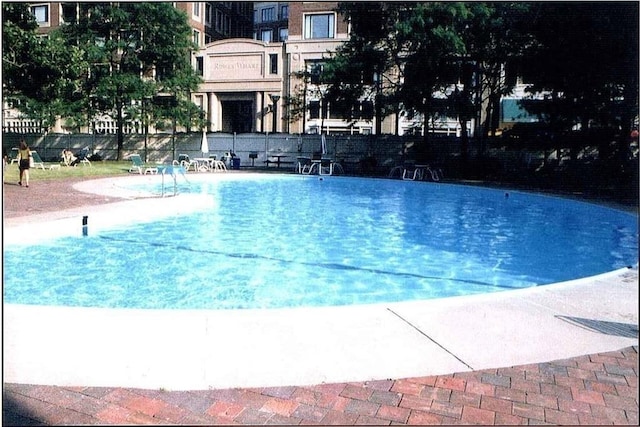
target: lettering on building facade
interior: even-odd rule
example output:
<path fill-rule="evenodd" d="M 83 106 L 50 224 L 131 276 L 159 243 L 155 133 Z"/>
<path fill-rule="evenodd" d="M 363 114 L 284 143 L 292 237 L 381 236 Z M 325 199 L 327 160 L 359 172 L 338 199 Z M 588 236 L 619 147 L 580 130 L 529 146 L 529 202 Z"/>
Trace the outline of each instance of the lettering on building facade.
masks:
<path fill-rule="evenodd" d="M 263 76 L 262 69 L 262 56 L 231 56 L 229 57 L 219 56 L 214 58 L 210 57 L 211 64 L 208 68 L 209 74 L 207 77 L 212 80 L 217 80 L 221 79 L 228 80 L 245 80 L 248 78 L 260 78 Z"/>

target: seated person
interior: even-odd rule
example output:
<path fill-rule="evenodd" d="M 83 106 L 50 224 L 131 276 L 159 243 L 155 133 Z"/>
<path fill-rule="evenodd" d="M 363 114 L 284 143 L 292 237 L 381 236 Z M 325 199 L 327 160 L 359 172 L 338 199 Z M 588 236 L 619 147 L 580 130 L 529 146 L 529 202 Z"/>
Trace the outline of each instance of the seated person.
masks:
<path fill-rule="evenodd" d="M 63 161 L 66 166 L 76 166 L 81 161 L 70 151 L 72 150 L 64 149 L 62 153 L 62 155 Z"/>

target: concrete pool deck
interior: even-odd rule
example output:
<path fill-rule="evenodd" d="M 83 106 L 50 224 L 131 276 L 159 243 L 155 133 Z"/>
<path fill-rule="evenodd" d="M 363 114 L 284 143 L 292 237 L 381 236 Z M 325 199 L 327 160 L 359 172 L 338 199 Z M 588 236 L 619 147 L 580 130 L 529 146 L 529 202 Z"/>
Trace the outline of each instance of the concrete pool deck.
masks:
<path fill-rule="evenodd" d="M 458 423 L 491 424 L 549 423 L 554 424 L 637 423 L 638 269 L 625 269 L 592 278 L 522 290 L 438 300 L 365 306 L 283 310 L 193 311 L 116 310 L 3 305 L 4 421 L 85 424 L 131 423 L 350 424 L 454 424 Z M 78 225 L 82 215 L 88 214 L 97 228 L 102 218 L 119 218 L 118 212 L 140 212 L 141 207 L 159 202 L 168 210 L 193 206 L 198 197 L 185 204 L 179 198 L 137 200 L 144 195 L 124 195 L 132 201 L 100 205 L 100 199 L 83 206 L 58 211 L 53 200 L 47 212 L 5 218 L 5 234 L 49 223 Z M 78 183 L 73 191 L 90 187 L 103 198 L 123 200 L 113 179 L 95 183 Z M 28 189 L 5 187 L 5 206 L 10 204 L 8 198 L 39 186 L 36 182 Z"/>

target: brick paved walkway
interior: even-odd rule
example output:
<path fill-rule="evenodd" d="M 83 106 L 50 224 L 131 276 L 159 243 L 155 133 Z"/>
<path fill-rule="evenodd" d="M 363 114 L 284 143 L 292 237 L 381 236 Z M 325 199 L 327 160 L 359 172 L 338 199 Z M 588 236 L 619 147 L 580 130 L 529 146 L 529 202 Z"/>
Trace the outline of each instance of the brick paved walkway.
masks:
<path fill-rule="evenodd" d="M 3 396 L 3 425 L 107 424 L 276 424 L 299 425 L 308 424 L 337 425 L 441 425 L 464 424 L 489 425 L 524 424 L 598 425 L 615 424 L 638 425 L 638 346 L 615 351 L 544 363 L 446 375 L 359 383 L 326 384 L 306 387 L 286 387 L 197 391 L 174 391 L 109 388 L 60 387 L 33 385 L 5 384 Z"/>

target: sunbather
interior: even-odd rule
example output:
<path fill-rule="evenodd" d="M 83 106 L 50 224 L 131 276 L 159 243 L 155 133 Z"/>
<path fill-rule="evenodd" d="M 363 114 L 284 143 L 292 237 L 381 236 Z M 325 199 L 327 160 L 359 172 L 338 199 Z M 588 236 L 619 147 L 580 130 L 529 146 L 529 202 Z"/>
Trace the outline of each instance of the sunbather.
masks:
<path fill-rule="evenodd" d="M 72 150 L 64 149 L 62 153 L 62 157 L 63 161 L 66 166 L 76 166 L 81 161 L 70 151 Z"/>

